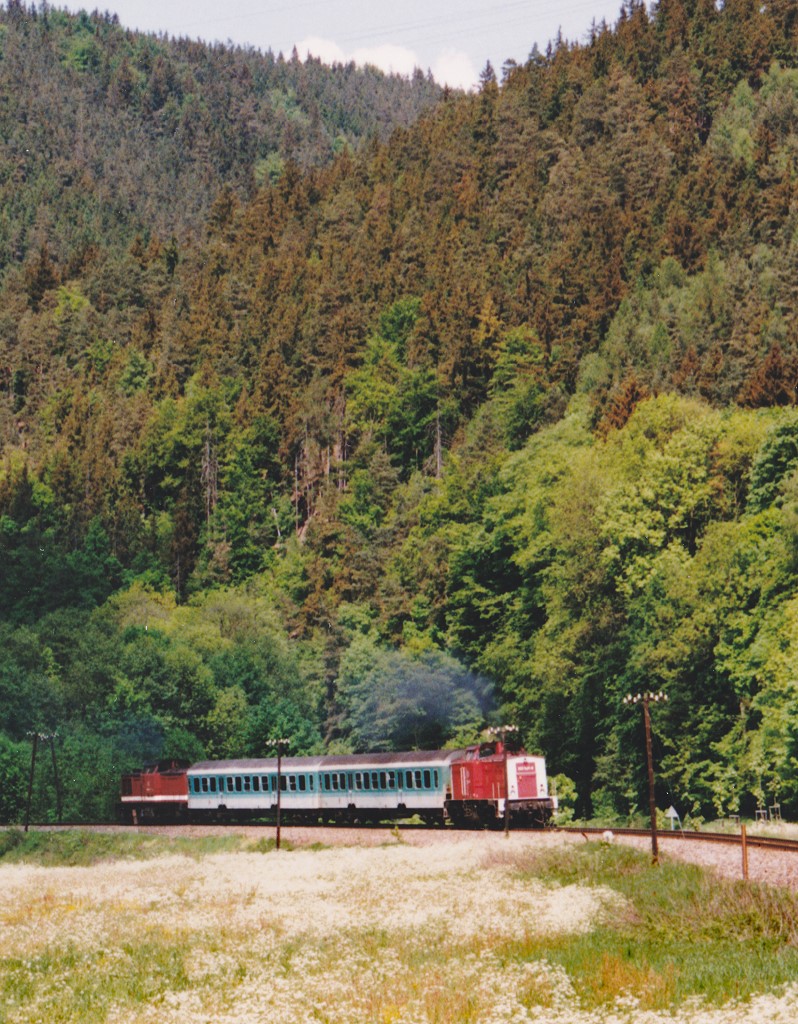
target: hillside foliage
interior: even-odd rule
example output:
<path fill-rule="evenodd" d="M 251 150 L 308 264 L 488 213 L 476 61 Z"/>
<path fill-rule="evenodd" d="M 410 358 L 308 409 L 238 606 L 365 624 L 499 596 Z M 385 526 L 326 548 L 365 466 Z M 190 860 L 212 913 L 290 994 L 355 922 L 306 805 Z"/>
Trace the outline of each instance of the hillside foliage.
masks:
<path fill-rule="evenodd" d="M 0 77 L 37 83 L 27 91 L 5 90 L 0 265 L 0 777 L 0 816 L 20 814 L 30 729 L 58 730 L 72 817 L 109 813 L 119 770 L 149 758 L 260 755 L 276 735 L 289 735 L 295 752 L 467 743 L 487 722 L 518 721 L 526 743 L 577 784 L 579 814 L 628 814 L 643 805 L 642 722 L 621 703 L 627 691 L 666 689 L 671 700 L 654 713 L 659 802 L 699 818 L 774 803 L 798 813 L 798 244 L 798 13 L 791 0 L 662 0 L 653 8 L 625 0 L 615 26 L 595 25 L 581 44 L 559 39 L 521 65 L 487 66 L 475 94 L 442 94 L 431 82 L 128 33 L 112 19 L 8 4 L 0 19 Z M 40 813 L 53 813 L 46 776 L 37 781 Z"/>

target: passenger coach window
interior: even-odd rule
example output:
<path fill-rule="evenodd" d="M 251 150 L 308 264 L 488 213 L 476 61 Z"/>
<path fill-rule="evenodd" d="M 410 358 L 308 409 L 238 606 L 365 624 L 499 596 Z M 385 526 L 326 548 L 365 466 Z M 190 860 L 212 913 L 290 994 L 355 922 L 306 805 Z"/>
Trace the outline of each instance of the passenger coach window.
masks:
<path fill-rule="evenodd" d="M 288 788 L 287 783 L 287 777 L 284 775 L 280 775 L 280 788 L 281 792 L 285 792 Z"/>
<path fill-rule="evenodd" d="M 251 789 L 251 777 L 244 777 L 243 782 L 243 788 L 245 792 L 249 792 Z"/>
<path fill-rule="evenodd" d="M 217 789 L 217 777 L 210 777 L 210 792 L 216 793 Z"/>
<path fill-rule="evenodd" d="M 252 787 L 253 791 L 258 792 L 260 791 L 260 778 L 257 776 L 252 776 Z"/>
<path fill-rule="evenodd" d="M 235 785 L 233 777 L 227 777 L 227 792 L 232 793 L 234 790 L 234 785 Z"/>
<path fill-rule="evenodd" d="M 424 788 L 431 789 L 431 774 L 430 770 L 424 770 L 423 775 Z"/>
<path fill-rule="evenodd" d="M 384 771 L 379 773 L 379 785 L 382 790 L 385 790 L 387 787 L 387 775 Z"/>
<path fill-rule="evenodd" d="M 239 777 L 235 777 L 235 788 L 236 792 L 242 792 L 242 779 L 239 775 Z"/>
<path fill-rule="evenodd" d="M 413 789 L 413 775 L 412 771 L 406 771 L 405 776 L 405 788 L 409 789 Z"/>
<path fill-rule="evenodd" d="M 289 787 L 291 791 L 296 791 L 297 787 L 297 778 L 294 774 L 289 777 Z"/>
<path fill-rule="evenodd" d="M 396 788 L 396 772 L 392 770 L 387 773 L 388 779 L 388 788 L 392 790 Z"/>
<path fill-rule="evenodd" d="M 303 792 L 306 791 L 307 785 L 307 781 L 305 776 L 301 775 L 299 778 L 299 790 Z"/>
<path fill-rule="evenodd" d="M 415 788 L 422 788 L 422 774 L 421 770 L 415 770 Z"/>

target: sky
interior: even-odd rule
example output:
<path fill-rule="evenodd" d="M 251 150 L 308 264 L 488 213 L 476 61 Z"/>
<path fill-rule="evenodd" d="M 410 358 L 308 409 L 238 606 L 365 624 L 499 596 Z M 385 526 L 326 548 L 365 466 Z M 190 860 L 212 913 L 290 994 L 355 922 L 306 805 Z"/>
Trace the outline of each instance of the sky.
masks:
<path fill-rule="evenodd" d="M 73 10 L 98 8 L 116 13 L 124 27 L 204 40 L 235 43 L 290 56 L 295 45 L 302 60 L 310 53 L 326 62 L 372 63 L 386 71 L 409 75 L 417 67 L 431 72 L 439 83 L 461 88 L 472 88 L 489 60 L 498 74 L 508 58 L 523 63 L 536 43 L 541 51 L 560 29 L 565 40 L 584 42 L 592 21 L 615 24 L 622 0 L 403 0 L 221 0 L 106 0 L 97 4 L 57 1 L 52 5 Z"/>

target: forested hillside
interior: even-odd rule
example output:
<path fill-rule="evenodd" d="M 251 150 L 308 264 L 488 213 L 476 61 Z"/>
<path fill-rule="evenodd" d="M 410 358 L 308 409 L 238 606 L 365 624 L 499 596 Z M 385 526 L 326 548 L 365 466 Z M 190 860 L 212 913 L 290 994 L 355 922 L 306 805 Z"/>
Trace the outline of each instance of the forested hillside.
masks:
<path fill-rule="evenodd" d="M 304 168 L 327 163 L 335 153 L 371 137 L 385 138 L 396 124 L 409 123 L 442 96 L 442 90 L 419 73 L 411 81 L 351 65 L 329 69 L 314 61 L 222 44 L 208 46 L 194 41 L 129 32 L 109 13 L 71 15 L 43 3 L 33 8 L 11 0 L 0 10 L 0 156 L 4 170 L 0 179 L 0 269 L 22 263 L 34 292 L 45 290 L 53 275 L 80 275 L 111 249 L 127 248 L 137 236 L 169 247 L 202 233 L 212 203 L 224 183 L 245 199 L 281 174 L 287 162 Z M 118 295 L 119 281 L 109 287 Z"/>
<path fill-rule="evenodd" d="M 98 137 L 77 189 L 82 215 L 69 204 L 71 181 L 48 178 L 21 251 L 8 244 L 0 286 L 0 727 L 0 817 L 20 813 L 29 729 L 58 730 L 70 814 L 107 813 L 119 771 L 148 757 L 263 755 L 274 735 L 289 735 L 295 752 L 429 746 L 475 738 L 486 721 L 517 720 L 527 743 L 577 785 L 579 814 L 628 814 L 642 803 L 641 720 L 621 702 L 626 692 L 662 687 L 671 699 L 654 713 L 660 803 L 696 817 L 747 810 L 766 800 L 798 813 L 798 130 L 798 11 L 791 0 L 661 0 L 652 12 L 631 0 L 614 27 L 595 26 L 586 43 L 557 42 L 497 75 L 486 66 L 478 93 L 441 97 L 426 79 L 390 86 L 377 121 L 396 103 L 396 129 L 324 160 L 340 127 L 302 134 L 246 143 L 244 105 L 275 105 L 233 64 L 334 90 L 357 73 L 132 35 L 108 20 L 12 8 L 5 12 L 1 75 L 24 53 L 43 78 L 57 66 L 79 83 L 91 74 L 97 124 L 120 102 L 110 84 L 124 62 L 137 71 L 134 129 L 147 135 L 149 78 L 134 55 L 150 47 L 202 84 L 197 102 L 224 94 L 197 151 L 168 132 L 139 165 L 109 160 L 113 147 Z M 66 111 L 43 120 L 70 138 L 58 150 L 78 153 L 82 121 Z M 109 53 L 127 53 L 77 67 L 65 40 Z M 46 129 L 38 128 L 27 159 L 52 173 Z M 55 806 L 46 775 L 38 781 L 41 814 Z M 217 138 L 234 140 L 240 157 L 226 165 Z M 73 226 L 92 224 L 90 246 Z"/>

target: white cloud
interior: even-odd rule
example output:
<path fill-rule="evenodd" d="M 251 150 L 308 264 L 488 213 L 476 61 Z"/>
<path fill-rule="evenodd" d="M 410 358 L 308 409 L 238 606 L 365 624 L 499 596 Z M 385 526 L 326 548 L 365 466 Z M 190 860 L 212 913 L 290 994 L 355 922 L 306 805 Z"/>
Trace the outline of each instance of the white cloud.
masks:
<path fill-rule="evenodd" d="M 318 58 L 325 64 L 346 63 L 347 59 L 346 55 L 339 45 L 330 40 L 310 35 L 296 44 L 297 51 L 301 59 L 305 60 L 308 55 Z"/>
<path fill-rule="evenodd" d="M 361 66 L 368 64 L 375 66 L 387 73 L 411 76 L 416 67 L 421 67 L 426 73 L 426 69 L 413 50 L 398 45 L 388 44 L 371 47 L 362 47 L 348 54 L 333 40 L 315 36 L 309 36 L 297 43 L 297 51 L 303 60 L 309 54 L 327 64 L 353 62 Z M 439 84 L 468 90 L 475 87 L 479 76 L 471 60 L 465 52 L 445 49 L 435 60 L 430 68 L 434 77 Z"/>
<path fill-rule="evenodd" d="M 351 58 L 357 65 L 371 64 L 388 73 L 410 76 L 419 64 L 419 60 L 414 52 L 398 45 L 386 44 L 381 46 L 361 48 L 354 51 Z"/>
<path fill-rule="evenodd" d="M 441 84 L 448 85 L 453 88 L 472 89 L 476 87 L 479 76 L 470 58 L 465 52 L 452 50 L 444 50 L 436 59 L 431 68 L 435 80 Z"/>

